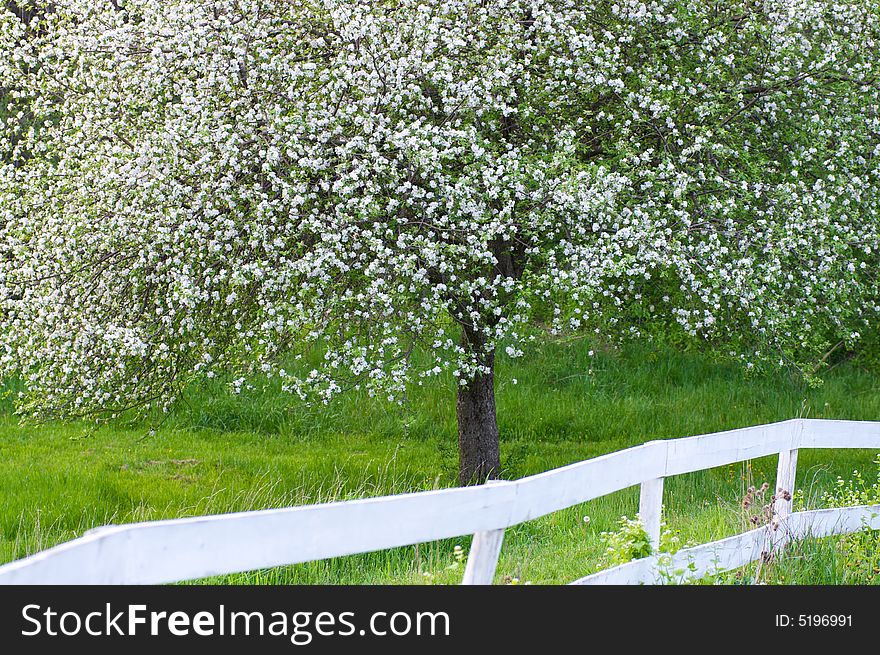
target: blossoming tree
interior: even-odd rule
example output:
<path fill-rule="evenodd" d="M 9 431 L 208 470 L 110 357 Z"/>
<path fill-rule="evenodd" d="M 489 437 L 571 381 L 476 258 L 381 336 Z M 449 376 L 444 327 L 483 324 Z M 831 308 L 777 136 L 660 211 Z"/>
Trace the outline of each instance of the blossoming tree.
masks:
<path fill-rule="evenodd" d="M 398 398 L 407 386 L 449 369 L 457 380 L 461 482 L 496 476 L 500 467 L 494 392 L 495 352 L 519 357 L 529 347 L 528 324 L 538 317 L 553 330 L 592 330 L 611 337 L 636 333 L 649 321 L 663 321 L 698 337 L 736 345 L 751 357 L 805 362 L 839 340 L 856 341 L 877 315 L 878 185 L 880 181 L 880 7 L 877 0 L 618 0 L 589 3 L 573 0 L 93 0 L 9 1 L 0 21 L 0 87 L 5 94 L 0 126 L 0 372 L 23 379 L 22 410 L 38 414 L 82 415 L 139 406 L 166 407 L 192 378 L 231 372 L 237 389 L 255 372 L 281 377 L 287 391 L 327 399 L 351 385 Z M 319 344 L 324 363 L 307 373 L 285 371 L 280 361 L 306 344 Z"/>

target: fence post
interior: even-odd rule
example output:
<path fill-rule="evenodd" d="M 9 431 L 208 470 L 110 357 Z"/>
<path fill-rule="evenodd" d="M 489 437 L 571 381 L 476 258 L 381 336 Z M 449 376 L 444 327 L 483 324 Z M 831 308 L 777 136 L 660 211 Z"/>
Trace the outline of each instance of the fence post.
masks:
<path fill-rule="evenodd" d="M 490 585 L 493 581 L 499 557 L 504 534 L 504 529 L 474 533 L 473 539 L 462 583 L 464 585 Z"/>
<path fill-rule="evenodd" d="M 777 471 L 776 487 L 774 492 L 777 496 L 775 504 L 776 513 L 779 518 L 783 518 L 791 513 L 792 503 L 791 499 L 787 500 L 781 497 L 780 492 L 784 490 L 793 497 L 795 481 L 798 453 L 797 449 L 779 452 Z"/>
<path fill-rule="evenodd" d="M 655 551 L 659 548 L 664 481 L 662 477 L 641 482 L 640 491 L 639 518 L 649 537 L 650 543 Z"/>
<path fill-rule="evenodd" d="M 781 548 L 788 539 L 785 519 L 791 512 L 795 481 L 798 453 L 797 449 L 780 451 L 778 458 L 777 475 L 774 493 L 776 497 L 775 506 L 776 518 L 778 522 L 772 527 L 776 533 L 772 538 L 775 546 Z M 788 501 L 782 496 L 782 492 L 787 492 L 789 496 Z"/>
<path fill-rule="evenodd" d="M 505 529 L 478 532 L 474 534 L 461 585 L 492 585 L 499 557 Z M 484 483 L 488 485 L 505 484 L 505 480 L 496 480 L 490 479 Z"/>

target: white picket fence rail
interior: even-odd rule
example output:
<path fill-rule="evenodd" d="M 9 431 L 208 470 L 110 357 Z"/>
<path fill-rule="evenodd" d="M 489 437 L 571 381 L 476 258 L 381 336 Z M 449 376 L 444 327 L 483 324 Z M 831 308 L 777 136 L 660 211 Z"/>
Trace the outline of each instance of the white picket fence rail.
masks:
<path fill-rule="evenodd" d="M 779 458 L 776 487 L 793 492 L 799 448 L 841 448 L 880 449 L 880 422 L 795 419 L 695 437 L 656 441 L 514 481 L 499 481 L 484 485 L 316 505 L 102 527 L 89 531 L 82 537 L 0 567 L 0 584 L 150 584 L 175 582 L 374 551 L 472 534 L 473 541 L 464 575 L 463 584 L 491 584 L 506 528 L 636 485 L 641 485 L 640 516 L 653 542 L 659 539 L 664 478 L 777 454 Z M 662 572 L 689 566 L 692 574 L 729 570 L 759 558 L 774 543 L 811 534 L 819 536 L 880 528 L 880 505 L 790 513 L 790 504 L 779 500 L 776 507 L 781 526 L 775 531 L 763 528 L 679 552 L 670 562 L 651 557 L 583 577 L 573 584 L 663 582 Z"/>

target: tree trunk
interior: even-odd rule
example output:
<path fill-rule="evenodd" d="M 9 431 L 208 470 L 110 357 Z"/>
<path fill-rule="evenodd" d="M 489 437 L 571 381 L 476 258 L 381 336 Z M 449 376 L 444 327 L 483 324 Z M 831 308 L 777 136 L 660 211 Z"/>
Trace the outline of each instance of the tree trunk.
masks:
<path fill-rule="evenodd" d="M 457 413 L 460 457 L 459 480 L 462 485 L 481 483 L 488 479 L 496 478 L 500 472 L 499 430 L 497 425 L 494 386 L 494 355 L 488 352 L 482 360 L 490 369 L 489 373 L 476 376 L 465 386 L 459 385 L 457 396 Z"/>

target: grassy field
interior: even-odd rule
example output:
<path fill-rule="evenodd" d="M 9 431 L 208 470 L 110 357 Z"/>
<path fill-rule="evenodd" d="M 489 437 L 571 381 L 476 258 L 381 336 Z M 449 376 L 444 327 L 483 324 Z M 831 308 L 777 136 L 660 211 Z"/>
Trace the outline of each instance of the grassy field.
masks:
<path fill-rule="evenodd" d="M 91 527 L 107 524 L 303 504 L 454 486 L 457 461 L 453 388 L 449 379 L 413 391 L 403 407 L 352 393 L 328 407 L 311 409 L 272 387 L 243 396 L 232 396 L 222 384 L 191 389 L 186 401 L 152 433 L 149 424 L 127 421 L 95 429 L 85 424 L 20 425 L 7 403 L 0 413 L 0 562 L 12 560 L 77 536 Z M 585 342 L 547 343 L 526 359 L 499 361 L 498 400 L 505 478 L 521 477 L 658 438 L 674 438 L 801 416 L 872 420 L 880 418 L 880 395 L 875 374 L 848 363 L 833 369 L 821 387 L 810 390 L 784 372 L 747 379 L 736 366 L 714 363 L 702 355 L 640 345 L 590 356 Z M 601 532 L 614 529 L 620 516 L 636 514 L 638 490 L 634 488 L 508 530 L 498 570 L 498 582 L 564 583 L 597 569 L 603 549 Z M 227 577 L 213 583 L 456 583 L 464 570 L 453 554 L 455 545 L 469 548 L 469 537 L 435 543 Z M 667 480 L 666 522 L 685 541 L 706 542 L 744 529 L 739 500 L 749 485 L 775 481 L 774 457 Z M 840 476 L 846 477 L 856 468 L 871 472 L 875 451 L 814 451 L 801 454 L 797 478 L 809 505 Z M 841 582 L 834 566 L 813 574 L 812 582 Z"/>

